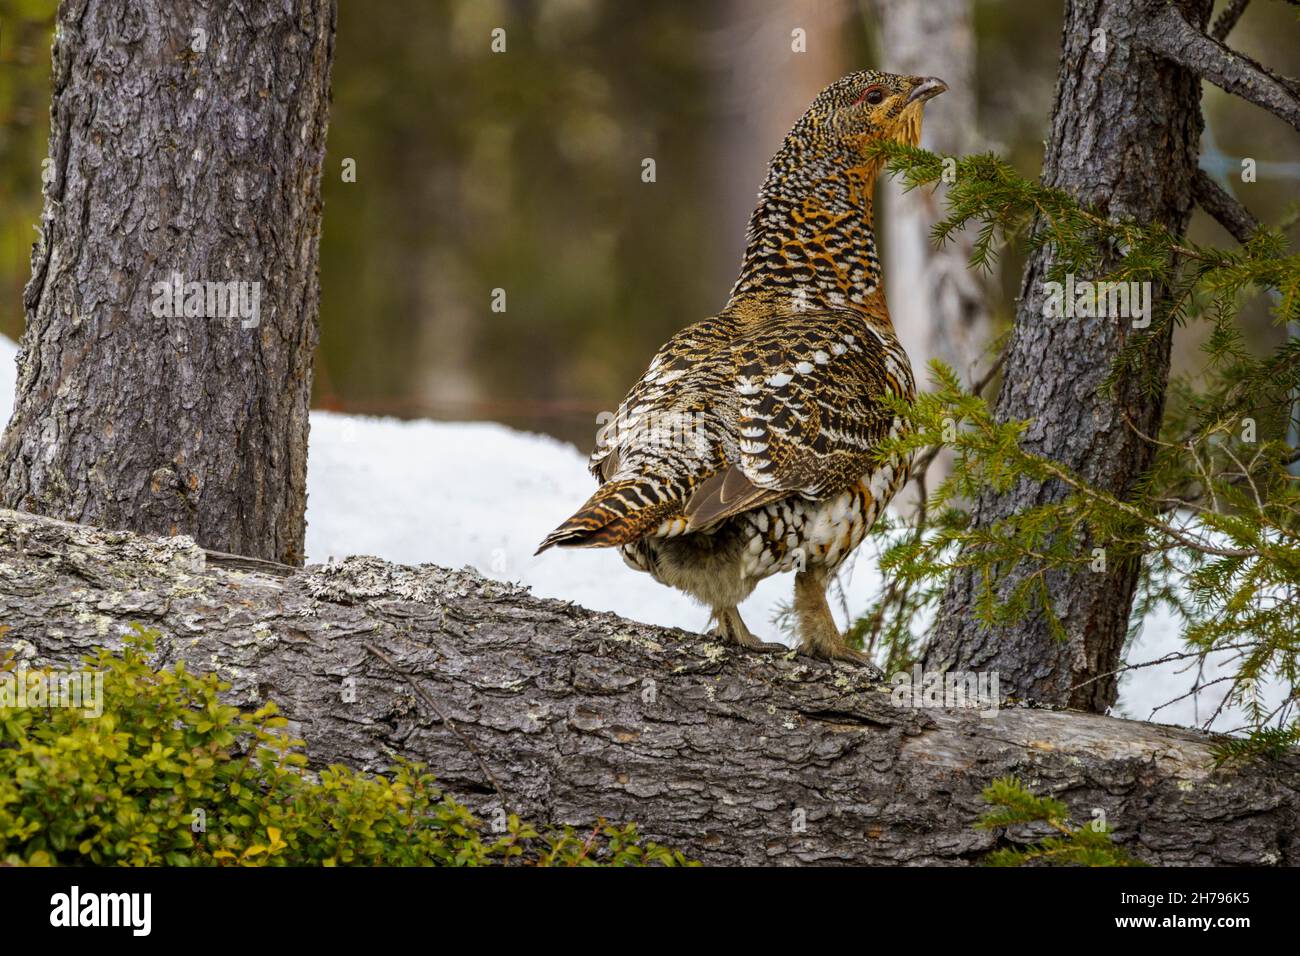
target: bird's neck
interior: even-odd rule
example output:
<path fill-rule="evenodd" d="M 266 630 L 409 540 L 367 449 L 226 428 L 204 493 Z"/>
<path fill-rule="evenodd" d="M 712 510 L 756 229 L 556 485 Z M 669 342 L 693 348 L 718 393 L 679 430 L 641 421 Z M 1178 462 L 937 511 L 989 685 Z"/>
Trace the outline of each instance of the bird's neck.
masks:
<path fill-rule="evenodd" d="M 743 311 L 745 306 L 779 304 L 796 310 L 847 309 L 867 313 L 881 293 L 882 279 L 873 226 L 873 193 L 879 164 L 868 163 L 851 151 L 819 149 L 811 156 L 796 128 L 773 159 L 749 223 L 746 252 L 728 303 L 728 309 Z"/>

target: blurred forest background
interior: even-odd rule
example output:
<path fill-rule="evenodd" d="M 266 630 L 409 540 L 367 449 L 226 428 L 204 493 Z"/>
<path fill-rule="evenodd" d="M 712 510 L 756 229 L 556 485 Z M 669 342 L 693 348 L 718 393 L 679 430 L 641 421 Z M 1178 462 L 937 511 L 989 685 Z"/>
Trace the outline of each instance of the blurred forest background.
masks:
<path fill-rule="evenodd" d="M 767 161 L 784 134 L 822 85 L 865 65 L 895 70 L 871 0 L 670 0 L 641 4 L 596 0 L 341 0 L 324 189 L 321 326 L 314 401 L 318 408 L 454 420 L 494 420 L 592 446 L 597 413 L 614 406 L 668 334 L 717 310 L 724 302 L 742 251 L 745 224 Z M 944 96 L 927 111 L 927 126 L 958 124 L 971 151 L 993 150 L 1036 177 L 1053 100 L 1062 9 L 1045 0 L 971 0 L 975 75 L 965 98 Z M 46 154 L 54 0 L 0 0 L 0 333 L 17 340 L 23 325 L 21 297 L 41 206 L 41 164 Z M 1203 165 L 1266 222 L 1300 193 L 1300 165 L 1288 126 L 1206 85 Z M 1254 4 L 1233 34 L 1234 46 L 1289 76 L 1300 74 L 1291 8 L 1272 0 Z M 987 287 L 993 329 L 1007 326 L 1021 263 L 1012 249 Z M 1262 306 L 1242 313 L 1256 346 L 1273 347 L 1286 332 L 1270 322 Z M 1195 333 L 1187 329 L 1176 344 L 1175 373 L 1197 366 Z M 1198 211 L 1190 236 L 1199 241 L 1228 242 L 1218 226 Z M 1258 182 L 1241 183 L 1240 158 L 1258 161 Z M 492 53 L 490 33 L 505 27 L 507 52 Z M 794 28 L 806 30 L 806 53 L 791 50 Z M 491 311 L 493 289 L 506 291 L 506 311 Z M 656 162 L 656 182 L 642 182 L 643 159 Z M 343 181 L 346 159 L 356 161 L 356 182 Z M 889 285 L 891 303 L 909 293 Z"/>

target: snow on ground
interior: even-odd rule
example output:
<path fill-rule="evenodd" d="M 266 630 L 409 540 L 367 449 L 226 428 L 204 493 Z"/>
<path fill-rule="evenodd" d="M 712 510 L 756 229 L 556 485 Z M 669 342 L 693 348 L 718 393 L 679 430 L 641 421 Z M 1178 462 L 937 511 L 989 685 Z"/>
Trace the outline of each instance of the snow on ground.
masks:
<path fill-rule="evenodd" d="M 526 584 L 539 596 L 559 598 L 648 622 L 699 631 L 705 626 L 709 613 L 680 594 L 627 567 L 614 550 L 552 550 L 536 557 L 532 554 L 541 540 L 596 490 L 584 456 L 573 446 L 545 436 L 518 432 L 495 423 L 453 423 L 369 418 L 314 411 L 309 459 L 307 555 L 310 562 L 362 552 L 405 563 L 430 562 L 453 567 L 471 566 L 485 575 Z M 779 601 L 789 598 L 790 583 L 769 579 L 741 609 L 753 631 L 763 634 Z"/>
<path fill-rule="evenodd" d="M 403 421 L 315 411 L 311 417 L 306 548 L 310 563 L 364 553 L 401 563 L 472 567 L 485 575 L 528 585 L 538 596 L 558 598 L 641 621 L 699 631 L 707 622 L 708 612 L 680 594 L 627 567 L 613 550 L 553 550 L 534 558 L 536 544 L 590 495 L 596 485 L 586 469 L 586 456 L 573 446 L 545 436 L 519 432 L 498 424 Z M 1153 708 L 1186 692 L 1193 675 L 1182 661 L 1133 671 L 1123 680 L 1116 714 L 1147 720 Z M 766 579 L 740 610 L 753 632 L 768 640 L 784 639 L 772 621 L 792 591 L 792 574 Z M 1181 649 L 1176 622 L 1162 612 L 1149 616 L 1129 660 L 1148 661 Z M 845 586 L 849 613 L 856 616 L 879 587 L 880 575 L 865 552 L 860 552 Z M 1190 698 L 1158 711 L 1158 721 L 1192 725 L 1204 720 L 1221 699 L 1223 690 L 1216 687 Z M 8 421 L 14 389 L 16 345 L 0 336 L 0 420 Z M 1241 724 L 1240 713 L 1226 710 L 1215 728 L 1229 730 Z M 1269 687 L 1265 696 L 1276 699 L 1279 688 Z M 842 625 L 847 616 L 836 607 Z"/>

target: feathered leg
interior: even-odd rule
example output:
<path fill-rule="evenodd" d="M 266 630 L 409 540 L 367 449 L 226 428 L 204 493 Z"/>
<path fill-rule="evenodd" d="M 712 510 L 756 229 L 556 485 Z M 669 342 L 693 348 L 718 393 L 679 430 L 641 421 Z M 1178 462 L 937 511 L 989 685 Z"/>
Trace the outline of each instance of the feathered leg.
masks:
<path fill-rule="evenodd" d="M 861 651 L 849 647 L 840 633 L 834 619 L 826 597 L 827 575 L 823 568 L 797 572 L 795 580 L 795 609 L 802 652 L 819 658 L 841 660 L 867 665 L 871 664 L 870 657 Z"/>

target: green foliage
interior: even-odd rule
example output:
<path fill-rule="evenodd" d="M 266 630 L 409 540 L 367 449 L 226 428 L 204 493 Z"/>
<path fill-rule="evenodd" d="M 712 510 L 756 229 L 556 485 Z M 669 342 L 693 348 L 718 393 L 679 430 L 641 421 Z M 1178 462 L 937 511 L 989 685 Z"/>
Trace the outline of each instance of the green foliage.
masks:
<path fill-rule="evenodd" d="M 894 407 L 911 429 L 880 448 L 881 457 L 906 452 L 922 460 L 944 446 L 955 454 L 951 474 L 932 492 L 914 525 L 883 524 L 872 532 L 890 586 L 856 625 L 870 648 L 875 637 L 894 663 L 916 655 L 917 621 L 932 615 L 954 568 L 972 568 L 981 584 L 976 612 L 990 626 L 1039 615 L 1062 637 L 1049 583 L 1054 572 L 1134 561 L 1142 568 L 1133 621 L 1164 604 L 1181 622 L 1189 660 L 1232 659 L 1227 699 L 1243 706 L 1254 729 L 1294 722 L 1300 628 L 1300 455 L 1286 437 L 1300 383 L 1300 343 L 1288 338 L 1270 354 L 1254 355 L 1245 345 L 1237 313 L 1248 292 L 1267 294 L 1276 324 L 1300 321 L 1300 256 L 1289 251 L 1280 228 L 1261 228 L 1242 247 L 1226 250 L 1192 244 L 1159 227 L 1106 219 L 1059 190 L 1026 179 L 1001 160 L 989 155 L 950 160 L 914 147 L 886 143 L 876 148 L 908 189 L 940 183 L 947 164 L 946 216 L 933 230 L 939 243 L 968 226 L 977 230 L 971 267 L 986 268 L 1009 240 L 1048 250 L 1047 281 L 1063 281 L 1066 272 L 1110 282 L 1152 282 L 1150 327 L 1131 333 L 1103 388 L 1134 379 L 1162 391 L 1165 413 L 1160 435 L 1146 436 L 1154 448 L 1154 463 L 1124 500 L 1096 488 L 1055 461 L 1027 450 L 1021 442 L 1031 421 L 999 420 L 979 389 L 965 389 L 951 368 L 932 363 L 934 391 Z M 1164 385 L 1150 361 L 1162 347 L 1169 325 L 1209 324 L 1202 370 Z M 972 501 L 1022 488 L 1026 482 L 1051 488 L 1035 504 L 994 523 L 976 525 L 968 515 Z M 1287 693 L 1271 711 L 1259 703 L 1258 687 L 1264 680 L 1280 681 Z"/>
<path fill-rule="evenodd" d="M 220 702 L 227 686 L 214 675 L 194 676 L 179 662 L 168 670 L 154 670 L 147 662 L 156 636 L 139 629 L 119 654 L 102 649 L 84 662 L 87 669 L 104 672 L 102 714 L 95 718 L 76 708 L 0 708 L 0 862 L 12 865 L 415 865 L 466 866 L 525 863 L 547 866 L 686 864 L 682 855 L 641 839 L 634 825 L 619 827 L 600 822 L 583 834 L 568 828 L 540 831 L 511 815 L 498 835 L 435 785 L 434 778 L 419 765 L 400 761 L 391 776 L 370 775 L 333 765 L 313 777 L 300 750 L 304 743 L 282 733 L 286 722 L 271 702 L 250 713 Z M 0 665 L 0 671 L 17 669 L 12 658 Z"/>
<path fill-rule="evenodd" d="M 1244 761 L 1252 758 L 1279 759 L 1300 745 L 1300 721 L 1288 727 L 1258 727 L 1245 737 L 1224 737 L 1214 746 L 1215 765 L 1220 766 L 1226 763 Z"/>
<path fill-rule="evenodd" d="M 986 862 L 992 866 L 1016 866 L 1031 862 L 1053 865 L 1102 866 L 1140 866 L 1145 865 L 1114 845 L 1109 827 L 1093 822 L 1076 827 L 1070 822 L 1068 807 L 1053 798 L 1036 796 L 1017 779 L 1010 777 L 996 780 L 983 791 L 983 798 L 994 807 L 975 824 L 978 829 L 994 830 L 1018 825 L 1045 824 L 1059 834 L 1022 848 L 1000 848 L 990 854 Z"/>
<path fill-rule="evenodd" d="M 53 28 L 56 4 L 50 0 L 0 0 L 0 206 L 5 212 L 0 218 L 0 291 L 0 333 L 16 338 L 23 328 L 22 289 L 30 274 L 31 251 L 42 209 L 42 179 L 49 135 L 50 85 L 50 38 Z"/>

